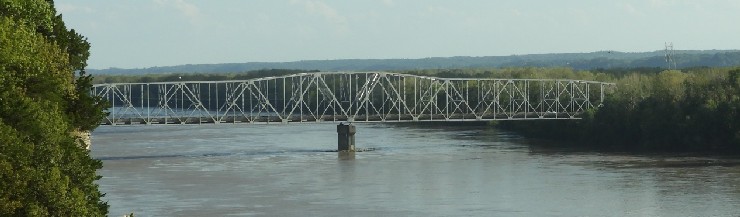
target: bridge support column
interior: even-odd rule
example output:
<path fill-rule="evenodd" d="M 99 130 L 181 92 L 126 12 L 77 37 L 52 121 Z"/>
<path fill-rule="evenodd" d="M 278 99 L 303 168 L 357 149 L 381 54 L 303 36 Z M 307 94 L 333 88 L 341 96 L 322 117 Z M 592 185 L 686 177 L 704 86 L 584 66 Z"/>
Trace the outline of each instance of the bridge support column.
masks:
<path fill-rule="evenodd" d="M 338 152 L 354 152 L 355 150 L 355 136 L 354 136 L 356 132 L 355 126 L 350 124 L 345 125 L 341 123 L 337 125 L 338 141 Z"/>

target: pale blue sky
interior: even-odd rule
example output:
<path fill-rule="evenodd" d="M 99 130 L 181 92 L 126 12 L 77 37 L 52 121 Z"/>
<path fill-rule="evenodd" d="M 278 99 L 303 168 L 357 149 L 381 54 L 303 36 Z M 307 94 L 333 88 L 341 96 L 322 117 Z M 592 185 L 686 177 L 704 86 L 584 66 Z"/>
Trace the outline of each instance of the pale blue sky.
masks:
<path fill-rule="evenodd" d="M 88 68 L 99 69 L 111 67 L 132 68 L 206 63 L 273 62 L 308 60 L 368 58 L 374 59 L 464 56 L 502 56 L 515 54 L 581 52 L 612 50 L 629 52 L 661 50 L 665 42 L 673 42 L 676 49 L 740 49 L 740 0 L 518 0 L 514 1 L 480 0 L 453 1 L 449 0 L 212 0 L 56 0 L 56 7 L 63 16 L 68 28 L 73 28 L 88 38 L 92 45 Z"/>

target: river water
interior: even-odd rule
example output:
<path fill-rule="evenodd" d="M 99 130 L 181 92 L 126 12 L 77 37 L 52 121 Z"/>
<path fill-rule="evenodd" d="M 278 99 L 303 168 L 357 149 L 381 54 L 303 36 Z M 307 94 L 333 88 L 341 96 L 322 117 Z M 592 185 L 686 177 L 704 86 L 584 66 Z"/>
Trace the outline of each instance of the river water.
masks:
<path fill-rule="evenodd" d="M 513 133 L 476 126 L 443 127 L 388 124 L 357 124 L 357 147 L 375 149 L 344 157 L 330 150 L 336 150 L 336 124 L 275 124 L 269 125 L 223 124 L 218 125 L 135 126 L 102 126 L 93 133 L 92 156 L 103 160 L 104 168 L 98 172 L 104 177 L 98 182 L 110 206 L 110 216 L 120 216 L 130 213 L 140 216 L 736 216 L 740 215 L 740 166 L 732 159 L 702 156 L 666 156 L 587 152 L 548 148 L 546 143 L 523 138 Z"/>

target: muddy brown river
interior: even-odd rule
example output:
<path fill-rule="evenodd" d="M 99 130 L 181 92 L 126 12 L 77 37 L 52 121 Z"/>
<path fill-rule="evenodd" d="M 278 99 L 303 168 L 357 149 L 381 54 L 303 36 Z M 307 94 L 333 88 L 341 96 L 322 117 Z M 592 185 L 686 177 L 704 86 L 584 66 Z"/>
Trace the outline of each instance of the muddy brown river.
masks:
<path fill-rule="evenodd" d="M 103 161 L 105 167 L 98 173 L 104 177 L 98 182 L 110 206 L 110 216 L 120 216 L 130 213 L 140 216 L 736 216 L 740 215 L 740 166 L 733 158 L 708 156 L 644 155 L 579 151 L 550 148 L 548 144 L 523 138 L 513 133 L 477 126 L 442 127 L 389 124 L 357 124 L 357 148 L 373 149 L 350 156 L 340 156 L 336 151 L 336 123 L 314 124 L 264 125 L 232 124 L 180 126 L 102 126 L 93 133 L 92 156 Z"/>

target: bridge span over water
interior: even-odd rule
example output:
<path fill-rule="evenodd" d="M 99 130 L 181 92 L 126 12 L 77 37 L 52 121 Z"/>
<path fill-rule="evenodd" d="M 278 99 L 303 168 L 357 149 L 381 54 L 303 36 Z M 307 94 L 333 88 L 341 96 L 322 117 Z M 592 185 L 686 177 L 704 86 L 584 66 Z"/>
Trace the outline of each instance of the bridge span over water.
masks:
<path fill-rule="evenodd" d="M 478 121 L 503 120 L 579 119 L 578 114 L 602 105 L 606 93 L 614 88 L 614 84 L 594 81 L 557 79 L 502 79 L 480 78 L 441 78 L 385 72 L 317 72 L 242 80 L 212 81 L 189 81 L 142 83 L 115 83 L 94 85 L 93 93 L 111 102 L 110 115 L 101 123 L 108 125 L 167 124 L 246 123 L 337 122 L 404 122 L 427 121 Z"/>

